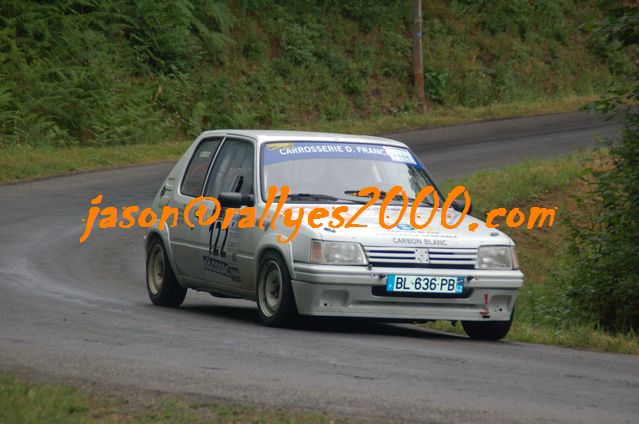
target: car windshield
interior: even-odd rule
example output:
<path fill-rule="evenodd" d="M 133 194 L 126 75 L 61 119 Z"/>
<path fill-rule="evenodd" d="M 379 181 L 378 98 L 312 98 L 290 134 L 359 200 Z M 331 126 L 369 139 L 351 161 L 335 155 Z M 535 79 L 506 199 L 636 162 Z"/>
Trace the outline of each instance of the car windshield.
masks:
<path fill-rule="evenodd" d="M 345 200 L 369 200 L 356 196 L 359 190 L 366 187 L 378 187 L 382 193 L 382 198 L 393 186 L 401 186 L 409 199 L 413 199 L 424 186 L 434 185 L 419 162 L 407 148 L 375 144 L 336 142 L 281 142 L 267 143 L 262 146 L 261 174 L 263 199 L 270 186 L 290 186 L 289 202 L 339 202 Z M 425 204 L 432 204 L 432 196 L 424 200 Z M 401 196 L 394 201 L 401 202 Z"/>

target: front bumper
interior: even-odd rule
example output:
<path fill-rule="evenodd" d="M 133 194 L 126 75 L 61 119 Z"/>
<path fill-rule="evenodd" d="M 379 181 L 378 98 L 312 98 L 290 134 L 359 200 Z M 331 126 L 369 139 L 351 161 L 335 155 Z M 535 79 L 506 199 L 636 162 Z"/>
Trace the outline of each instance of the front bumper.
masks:
<path fill-rule="evenodd" d="M 523 283 L 523 274 L 518 270 L 482 270 L 464 269 L 404 268 L 335 266 L 295 263 L 292 284 L 299 313 L 305 315 L 359 317 L 419 320 L 501 321 L 510 319 L 519 289 Z M 388 295 L 385 291 L 386 279 L 388 274 L 409 275 L 422 274 L 432 276 L 467 276 L 464 295 L 459 297 L 415 296 Z"/>

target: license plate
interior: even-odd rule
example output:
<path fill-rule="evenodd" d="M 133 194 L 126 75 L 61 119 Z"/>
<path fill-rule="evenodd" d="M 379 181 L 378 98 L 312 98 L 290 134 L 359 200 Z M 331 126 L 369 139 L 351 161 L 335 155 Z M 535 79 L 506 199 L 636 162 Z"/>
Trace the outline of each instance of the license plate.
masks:
<path fill-rule="evenodd" d="M 463 294 L 465 277 L 445 276 L 429 276 L 407 275 L 394 275 L 392 274 L 387 276 L 386 292 L 407 292 L 416 293 L 439 294 Z"/>

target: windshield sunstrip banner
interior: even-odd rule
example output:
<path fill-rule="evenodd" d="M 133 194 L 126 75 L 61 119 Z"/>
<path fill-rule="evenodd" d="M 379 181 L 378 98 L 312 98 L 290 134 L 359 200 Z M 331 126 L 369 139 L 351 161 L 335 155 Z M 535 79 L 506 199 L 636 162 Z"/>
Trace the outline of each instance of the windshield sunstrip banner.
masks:
<path fill-rule="evenodd" d="M 397 147 L 373 144 L 351 143 L 319 142 L 278 142 L 265 144 L 263 154 L 263 161 L 264 165 L 268 165 L 276 163 L 295 160 L 318 159 L 349 159 L 372 160 L 403 163 L 415 166 L 421 167 L 410 152 L 406 149 Z"/>

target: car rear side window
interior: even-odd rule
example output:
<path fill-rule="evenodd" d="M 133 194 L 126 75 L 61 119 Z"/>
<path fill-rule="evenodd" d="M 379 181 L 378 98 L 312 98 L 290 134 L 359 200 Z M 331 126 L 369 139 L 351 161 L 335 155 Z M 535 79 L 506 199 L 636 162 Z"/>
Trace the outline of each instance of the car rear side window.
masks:
<path fill-rule="evenodd" d="M 181 193 L 187 195 L 196 197 L 202 193 L 208 169 L 218 147 L 224 137 L 216 137 L 203 140 L 197 147 L 186 170 L 181 187 Z"/>
<path fill-rule="evenodd" d="M 205 196 L 217 197 L 221 192 L 239 192 L 245 194 L 253 194 L 254 164 L 254 147 L 249 141 L 230 139 L 226 139 L 212 167 L 206 190 Z"/>

